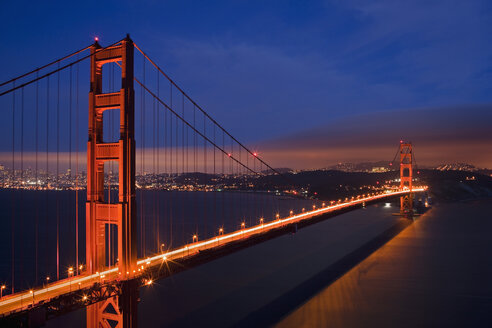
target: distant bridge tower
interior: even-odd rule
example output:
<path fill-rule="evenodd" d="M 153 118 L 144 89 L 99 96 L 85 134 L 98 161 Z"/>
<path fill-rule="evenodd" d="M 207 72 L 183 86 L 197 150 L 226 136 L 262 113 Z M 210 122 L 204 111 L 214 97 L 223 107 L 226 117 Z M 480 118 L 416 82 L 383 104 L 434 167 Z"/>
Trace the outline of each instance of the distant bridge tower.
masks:
<path fill-rule="evenodd" d="M 86 215 L 86 268 L 88 275 L 103 271 L 107 267 L 106 258 L 107 240 L 106 231 L 110 231 L 111 226 L 117 226 L 118 251 L 117 249 L 118 268 L 124 278 L 128 279 L 135 268 L 137 262 L 136 239 L 135 164 L 134 113 L 134 91 L 133 87 L 134 73 L 134 46 L 132 40 L 128 37 L 116 45 L 102 49 L 100 45 L 96 42 L 91 48 L 90 89 L 89 94 L 89 113 L 87 155 L 87 192 Z M 127 308 L 136 306 L 136 298 L 130 297 L 111 298 L 100 304 L 95 304 L 87 307 L 87 327 L 119 327 L 131 327 L 136 323 L 136 319 Z M 106 161 L 117 161 L 119 173 L 119 191 L 117 204 L 111 204 L 104 198 L 104 165 Z M 102 93 L 102 65 L 113 62 L 120 62 L 122 82 L 120 91 L 113 93 Z M 103 142 L 103 112 L 115 109 L 120 109 L 120 136 L 118 141 L 112 142 Z"/>
<path fill-rule="evenodd" d="M 411 192 L 400 198 L 400 213 L 407 216 L 413 214 L 413 195 L 412 191 L 413 163 L 412 144 L 401 141 L 400 144 L 400 190 L 408 190 Z"/>

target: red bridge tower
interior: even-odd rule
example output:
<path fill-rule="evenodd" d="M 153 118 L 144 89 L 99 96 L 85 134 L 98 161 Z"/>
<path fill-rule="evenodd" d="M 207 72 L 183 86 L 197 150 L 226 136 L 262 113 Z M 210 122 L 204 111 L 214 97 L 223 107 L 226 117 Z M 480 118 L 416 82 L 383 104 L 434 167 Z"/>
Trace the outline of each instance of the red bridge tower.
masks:
<path fill-rule="evenodd" d="M 413 163 L 412 144 L 401 141 L 400 144 L 400 190 L 408 190 L 411 192 L 400 198 L 401 205 L 400 210 L 401 215 L 405 215 L 407 216 L 413 214 L 413 202 L 412 185 L 413 169 L 412 167 Z"/>
<path fill-rule="evenodd" d="M 106 258 L 106 231 L 110 231 L 110 226 L 116 226 L 117 230 L 118 247 L 117 254 L 119 270 L 122 274 L 122 278 L 130 278 L 125 273 L 132 273 L 136 266 L 137 259 L 136 242 L 135 162 L 134 117 L 134 90 L 133 86 L 134 74 L 134 65 L 133 61 L 134 47 L 132 40 L 128 37 L 116 45 L 102 49 L 100 45 L 96 42 L 91 48 L 88 137 L 87 154 L 87 192 L 86 215 L 86 267 L 88 275 L 103 271 L 107 267 Z M 95 304 L 87 307 L 87 327 L 99 327 L 114 326 L 114 322 L 121 323 L 123 327 L 131 327 L 137 318 L 130 317 L 137 311 L 125 311 L 125 307 L 136 306 L 136 299 L 134 303 L 125 297 L 109 299 L 101 304 Z M 119 179 L 118 204 L 111 204 L 104 198 L 104 164 L 108 161 L 118 161 Z M 102 93 L 102 65 L 117 61 L 121 66 L 121 74 L 122 82 L 120 91 L 113 93 Z M 115 109 L 120 109 L 120 136 L 118 141 L 110 142 L 103 142 L 103 112 Z"/>

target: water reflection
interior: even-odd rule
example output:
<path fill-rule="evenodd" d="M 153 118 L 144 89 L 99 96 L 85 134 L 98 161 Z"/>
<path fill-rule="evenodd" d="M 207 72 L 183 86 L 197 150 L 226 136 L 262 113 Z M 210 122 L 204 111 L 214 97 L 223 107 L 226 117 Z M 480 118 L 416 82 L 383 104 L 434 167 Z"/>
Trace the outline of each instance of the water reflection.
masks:
<path fill-rule="evenodd" d="M 281 328 L 300 327 L 403 327 L 427 326 L 436 327 L 491 326 L 490 311 L 490 300 L 492 296 L 492 286 L 489 279 L 492 266 L 490 255 L 492 244 L 490 237 L 492 222 L 489 216 L 492 200 L 483 200 L 478 202 L 440 205 L 423 215 L 410 226 L 387 244 L 351 270 L 341 278 L 320 292 L 280 321 L 276 326 Z"/>

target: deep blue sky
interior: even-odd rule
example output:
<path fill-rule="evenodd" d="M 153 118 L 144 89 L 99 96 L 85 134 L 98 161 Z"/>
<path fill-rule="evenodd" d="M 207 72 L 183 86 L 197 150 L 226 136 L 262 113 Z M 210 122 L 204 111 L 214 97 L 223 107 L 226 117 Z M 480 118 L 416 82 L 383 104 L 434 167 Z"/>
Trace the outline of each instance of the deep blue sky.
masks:
<path fill-rule="evenodd" d="M 199 103 L 238 137 L 261 147 L 263 141 L 328 125 L 351 116 L 357 117 L 375 112 L 438 108 L 492 103 L 492 2 L 476 0 L 408 1 L 389 0 L 369 1 L 348 0 L 320 1 L 250 1 L 3 1 L 0 8 L 0 30 L 2 42 L 0 80 L 5 80 L 90 43 L 96 35 L 104 46 L 121 38 L 127 33 L 144 49 Z"/>

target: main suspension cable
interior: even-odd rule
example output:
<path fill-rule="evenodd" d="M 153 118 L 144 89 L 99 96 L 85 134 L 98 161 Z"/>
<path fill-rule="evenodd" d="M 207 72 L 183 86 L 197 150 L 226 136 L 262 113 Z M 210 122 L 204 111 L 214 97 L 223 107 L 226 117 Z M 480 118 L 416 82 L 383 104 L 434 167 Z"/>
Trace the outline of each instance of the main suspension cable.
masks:
<path fill-rule="evenodd" d="M 124 40 L 125 39 L 122 39 L 112 44 L 102 48 L 98 49 L 93 53 L 92 53 L 63 66 L 56 69 L 41 76 L 35 78 L 29 81 L 14 87 L 1 93 L 0 92 L 0 97 L 21 88 L 31 84 L 35 82 L 45 78 L 67 68 L 76 64 L 98 53 L 116 45 Z"/>
<path fill-rule="evenodd" d="M 39 71 L 52 65 L 60 62 L 80 53 L 88 49 L 92 45 L 89 45 L 81 49 L 70 54 L 60 58 L 47 64 L 37 68 L 29 72 L 23 74 L 4 82 L 0 84 L 0 87 L 32 74 L 35 73 L 39 72 Z"/>

